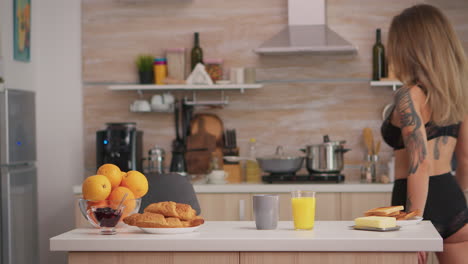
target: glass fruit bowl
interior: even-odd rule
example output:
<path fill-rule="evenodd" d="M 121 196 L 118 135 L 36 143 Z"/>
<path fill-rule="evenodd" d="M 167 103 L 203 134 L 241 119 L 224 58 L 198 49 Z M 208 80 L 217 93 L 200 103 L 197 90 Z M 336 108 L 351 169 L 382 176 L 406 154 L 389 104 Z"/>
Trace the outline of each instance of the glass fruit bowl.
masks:
<path fill-rule="evenodd" d="M 78 201 L 80 210 L 82 214 L 93 227 L 99 228 L 101 234 L 116 234 L 116 227 L 122 227 L 127 226 L 122 220 L 126 217 L 135 213 L 138 213 L 141 205 L 141 198 L 136 199 L 126 199 L 122 204 L 121 208 L 118 208 L 121 201 L 119 200 L 93 200 L 79 199 Z"/>

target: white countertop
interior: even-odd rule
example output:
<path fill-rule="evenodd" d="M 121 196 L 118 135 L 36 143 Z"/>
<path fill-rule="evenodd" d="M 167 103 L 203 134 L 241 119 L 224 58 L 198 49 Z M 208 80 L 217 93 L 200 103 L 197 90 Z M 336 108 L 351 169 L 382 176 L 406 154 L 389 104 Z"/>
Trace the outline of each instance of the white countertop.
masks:
<path fill-rule="evenodd" d="M 292 222 L 279 222 L 278 230 L 256 230 L 254 222 L 237 221 L 233 222 L 224 222 L 207 222 L 194 232 L 185 234 L 169 234 L 163 235 L 143 233 L 140 229 L 133 227 L 118 230 L 118 234 L 109 236 L 99 235 L 97 229 L 76 229 L 50 239 L 50 251 L 232 251 L 307 251 L 311 252 L 328 251 L 353 251 L 396 252 L 443 251 L 443 240 L 429 221 L 424 221 L 417 225 L 403 226 L 399 231 L 385 232 L 361 231 L 351 229 L 352 221 L 318 221 L 313 231 L 294 231 Z"/>
<path fill-rule="evenodd" d="M 339 193 L 344 192 L 392 192 L 393 185 L 392 183 L 388 184 L 375 183 L 371 184 L 364 184 L 357 182 L 346 182 L 342 183 L 321 183 L 293 184 L 251 184 L 247 183 L 235 184 L 193 184 L 196 193 L 288 193 L 294 190 L 308 190 L 320 192 L 335 192 Z M 72 188 L 75 195 L 81 194 L 81 186 L 79 185 Z"/>

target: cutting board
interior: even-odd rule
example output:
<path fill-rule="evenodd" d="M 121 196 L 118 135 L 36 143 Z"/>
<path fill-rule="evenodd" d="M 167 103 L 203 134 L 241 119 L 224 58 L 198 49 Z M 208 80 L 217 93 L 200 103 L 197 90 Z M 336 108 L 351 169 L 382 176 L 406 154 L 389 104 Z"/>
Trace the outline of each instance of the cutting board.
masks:
<path fill-rule="evenodd" d="M 223 136 L 224 132 L 224 128 L 222 120 L 216 115 L 215 114 L 207 113 L 199 113 L 201 114 L 197 114 L 192 118 L 190 126 L 190 130 L 192 134 L 196 134 L 198 132 L 200 125 L 200 120 L 203 120 L 204 126 L 206 131 L 216 137 L 216 141 L 217 147 L 224 147 Z"/>
<path fill-rule="evenodd" d="M 198 123 L 198 130 L 194 133 L 187 137 L 187 149 L 186 154 L 187 172 L 190 174 L 204 174 L 209 172 L 211 159 L 212 159 L 212 153 L 216 151 L 216 137 L 208 132 L 205 128 L 205 123 L 204 119 L 200 119 Z"/>
<path fill-rule="evenodd" d="M 210 134 L 215 136 L 216 140 L 216 148 L 214 151 L 219 160 L 218 164 L 221 169 L 223 165 L 223 158 L 224 138 L 223 140 L 224 134 L 224 128 L 222 120 L 217 115 L 209 113 L 200 113 L 195 115 L 192 119 L 190 124 L 190 128 L 191 134 L 196 134 L 200 129 L 201 120 L 203 120 L 203 126 L 206 132 Z"/>

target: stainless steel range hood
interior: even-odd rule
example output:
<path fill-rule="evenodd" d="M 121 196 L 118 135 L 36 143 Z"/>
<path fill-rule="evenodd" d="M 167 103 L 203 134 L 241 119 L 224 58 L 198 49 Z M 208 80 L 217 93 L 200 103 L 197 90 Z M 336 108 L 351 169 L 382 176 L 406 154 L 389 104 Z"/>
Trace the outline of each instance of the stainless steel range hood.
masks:
<path fill-rule="evenodd" d="M 254 50 L 256 53 L 268 55 L 284 54 L 305 53 L 330 54 L 351 54 L 357 52 L 357 48 L 340 36 L 326 25 L 325 8 L 325 0 L 288 0 L 288 26 L 263 44 L 258 48 Z"/>

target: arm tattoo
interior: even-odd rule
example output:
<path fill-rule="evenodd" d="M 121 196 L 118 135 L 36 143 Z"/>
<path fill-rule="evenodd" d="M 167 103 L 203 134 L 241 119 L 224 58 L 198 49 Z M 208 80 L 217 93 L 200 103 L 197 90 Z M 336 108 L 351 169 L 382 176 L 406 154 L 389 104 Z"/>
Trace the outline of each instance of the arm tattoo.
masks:
<path fill-rule="evenodd" d="M 404 211 L 409 212 L 411 211 L 412 204 L 409 196 L 407 196 L 407 199 L 405 207 L 406 210 Z"/>
<path fill-rule="evenodd" d="M 448 136 L 444 136 L 436 138 L 434 148 L 434 158 L 435 160 L 439 160 L 440 159 L 440 155 L 439 144 L 441 138 L 442 140 L 442 144 L 445 145 L 447 144 L 448 140 Z"/>
<path fill-rule="evenodd" d="M 417 170 L 421 162 L 425 159 L 427 152 L 423 136 L 420 130 L 422 125 L 422 121 L 419 117 L 414 106 L 409 92 L 409 88 L 405 87 L 400 88 L 396 95 L 396 100 L 397 112 L 400 118 L 401 124 L 401 129 L 410 128 L 410 132 L 402 134 L 405 146 L 409 153 L 409 175 L 414 174 Z"/>

